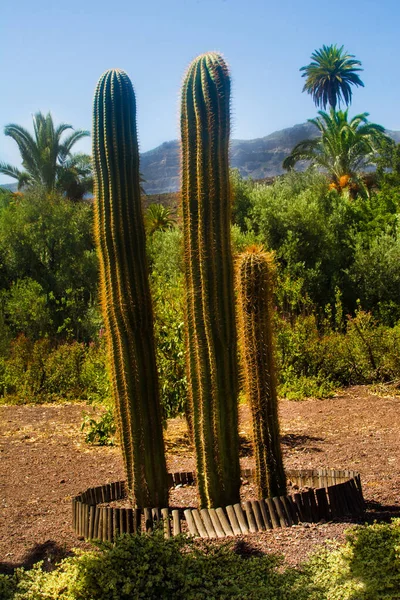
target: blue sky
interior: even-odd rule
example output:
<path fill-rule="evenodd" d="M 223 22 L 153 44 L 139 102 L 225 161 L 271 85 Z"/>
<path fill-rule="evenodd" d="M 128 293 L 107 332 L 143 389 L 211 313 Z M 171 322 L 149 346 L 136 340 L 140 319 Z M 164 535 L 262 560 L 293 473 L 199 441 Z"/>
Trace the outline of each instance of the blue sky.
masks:
<path fill-rule="evenodd" d="M 92 97 L 97 80 L 106 69 L 116 67 L 126 70 L 132 80 L 137 95 L 140 150 L 146 151 L 165 141 L 179 137 L 178 114 L 180 84 L 186 68 L 193 58 L 206 51 L 217 50 L 223 54 L 230 65 L 233 83 L 232 106 L 232 137 L 246 139 L 263 136 L 315 116 L 316 110 L 310 96 L 301 93 L 303 82 L 298 68 L 309 63 L 311 52 L 325 44 L 338 43 L 362 61 L 364 72 L 360 74 L 366 88 L 354 88 L 351 113 L 368 111 L 371 120 L 391 129 L 400 130 L 400 82 L 398 62 L 400 54 L 400 3 L 396 0 L 350 0 L 338 3 L 309 0 L 146 0 L 72 0 L 62 3 L 51 0 L 5 0 L 1 11 L 0 34 L 0 129 L 12 121 L 31 129 L 31 115 L 37 111 L 51 111 L 55 122 L 67 122 L 78 128 L 90 129 Z M 19 165 L 19 153 L 14 142 L 0 133 L 0 160 Z M 76 150 L 90 152 L 90 140 L 75 146 Z M 11 182 L 9 178 L 0 175 L 0 183 Z"/>

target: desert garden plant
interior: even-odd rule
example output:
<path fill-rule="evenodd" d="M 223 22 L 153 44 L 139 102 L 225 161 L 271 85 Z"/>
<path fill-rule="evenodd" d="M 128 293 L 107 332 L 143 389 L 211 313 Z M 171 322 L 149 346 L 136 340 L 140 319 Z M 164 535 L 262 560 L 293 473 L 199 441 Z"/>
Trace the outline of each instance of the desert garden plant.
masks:
<path fill-rule="evenodd" d="M 219 54 L 209 53 L 197 57 L 189 67 L 183 83 L 181 105 L 182 172 L 182 207 L 184 238 L 186 298 L 186 335 L 188 390 L 197 460 L 197 481 L 201 505 L 205 507 L 217 507 L 235 503 L 239 500 L 240 475 L 238 445 L 238 372 L 233 280 L 233 268 L 230 239 L 230 225 L 231 203 L 228 154 L 230 125 L 230 77 L 226 63 Z"/>
<path fill-rule="evenodd" d="M 175 219 L 174 219 L 170 209 L 166 207 L 161 204 L 156 203 L 154 204 L 150 204 L 147 209 L 145 215 L 145 223 L 147 232 L 150 236 L 157 231 L 165 231 L 171 228 L 175 223 Z"/>
<path fill-rule="evenodd" d="M 274 555 L 241 555 L 231 544 L 203 547 L 185 537 L 174 537 L 164 540 L 161 532 L 151 535 L 121 537 L 114 545 L 102 543 L 98 551 L 81 552 L 62 561 L 53 572 L 46 572 L 40 563 L 30 570 L 18 569 L 13 576 L 0 575 L 0 597 L 5 600 L 110 600 L 129 600 L 133 598 L 191 600 L 228 599 L 314 600 L 396 600 L 400 584 L 400 562 L 399 558 L 400 530 L 400 519 L 393 519 L 391 523 L 385 523 L 354 527 L 346 532 L 346 542 L 321 549 L 298 568 L 291 568 L 282 564 L 282 559 Z"/>
<path fill-rule="evenodd" d="M 145 234 L 140 195 L 139 158 L 136 125 L 136 101 L 131 81 L 123 70 L 109 70 L 102 75 L 95 90 L 94 107 L 93 148 L 95 179 L 95 230 L 100 266 L 101 299 L 108 343 L 110 370 L 120 438 L 129 492 L 138 507 L 167 506 L 168 500 L 167 478 L 153 328 L 153 316 L 148 275 Z"/>
<path fill-rule="evenodd" d="M 256 468 L 256 481 L 258 497 L 263 498 L 285 495 L 286 491 L 286 481 L 280 445 L 277 388 L 272 330 L 274 265 L 272 256 L 259 247 L 253 246 L 239 256 L 237 262 L 236 286 L 238 293 L 239 343 L 243 367 L 242 366 L 244 389 L 252 412 L 253 440 Z"/>

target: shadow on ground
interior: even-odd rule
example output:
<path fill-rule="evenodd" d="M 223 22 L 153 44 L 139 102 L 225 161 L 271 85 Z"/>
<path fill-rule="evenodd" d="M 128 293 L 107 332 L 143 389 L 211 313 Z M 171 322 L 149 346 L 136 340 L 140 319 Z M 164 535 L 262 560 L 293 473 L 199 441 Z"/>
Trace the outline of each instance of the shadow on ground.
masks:
<path fill-rule="evenodd" d="M 49 540 L 41 544 L 36 544 L 27 552 L 22 561 L 17 563 L 7 562 L 0 562 L 0 573 L 5 574 L 11 574 L 17 568 L 22 567 L 29 569 L 36 563 L 43 560 L 43 570 L 47 571 L 51 571 L 59 561 L 68 556 L 71 556 L 71 552 L 66 551 L 65 547 L 58 544 L 54 540 Z"/>
<path fill-rule="evenodd" d="M 377 521 L 389 521 L 393 518 L 400 518 L 400 504 L 391 505 L 383 504 L 378 502 L 372 501 L 366 501 L 365 506 L 366 504 L 365 522 L 372 523 L 376 520 Z"/>
<path fill-rule="evenodd" d="M 312 445 L 313 442 L 318 442 L 323 441 L 323 438 L 317 437 L 301 434 L 290 434 L 290 433 L 281 437 L 281 444 L 286 447 L 290 449 L 302 450 L 310 452 L 322 452 L 321 449 Z"/>

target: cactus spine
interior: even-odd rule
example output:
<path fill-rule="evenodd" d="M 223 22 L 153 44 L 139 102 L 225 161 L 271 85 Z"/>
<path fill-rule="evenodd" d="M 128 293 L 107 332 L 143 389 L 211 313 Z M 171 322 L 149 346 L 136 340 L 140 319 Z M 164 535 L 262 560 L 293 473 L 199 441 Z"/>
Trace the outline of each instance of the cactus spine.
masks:
<path fill-rule="evenodd" d="M 258 247 L 252 247 L 238 257 L 237 273 L 239 340 L 243 369 L 244 388 L 252 410 L 253 428 L 253 439 L 256 463 L 256 477 L 258 492 L 260 498 L 286 494 L 286 483 L 279 438 L 278 403 L 276 386 L 271 323 L 273 262 L 271 256 Z"/>
<path fill-rule="evenodd" d="M 230 79 L 228 69 L 224 61 L 218 54 L 212 53 L 200 56 L 191 63 L 183 83 L 181 107 L 182 173 L 182 205 L 185 258 L 187 366 L 193 435 L 196 450 L 198 487 L 201 505 L 205 507 L 225 506 L 239 501 L 240 475 L 238 444 L 238 383 L 237 350 L 233 281 L 233 268 L 230 240 L 230 220 L 231 204 L 228 157 L 230 122 Z"/>
<path fill-rule="evenodd" d="M 153 330 L 153 318 L 145 249 L 145 234 L 140 197 L 139 158 L 136 125 L 136 107 L 134 91 L 129 77 L 122 70 L 108 70 L 99 80 L 94 96 L 93 147 L 95 186 L 95 234 L 100 264 L 100 283 L 103 314 L 106 326 L 113 394 L 129 491 L 138 507 L 167 506 L 168 491 Z"/>

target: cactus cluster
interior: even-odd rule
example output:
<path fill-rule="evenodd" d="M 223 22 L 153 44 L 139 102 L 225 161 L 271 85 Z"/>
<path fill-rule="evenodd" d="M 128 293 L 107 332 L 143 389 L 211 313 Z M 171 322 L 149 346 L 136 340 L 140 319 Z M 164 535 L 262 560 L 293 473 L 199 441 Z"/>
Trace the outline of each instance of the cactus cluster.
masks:
<path fill-rule="evenodd" d="M 198 56 L 190 65 L 183 83 L 181 103 L 182 179 L 182 207 L 185 261 L 187 370 L 193 434 L 197 460 L 197 480 L 201 506 L 206 507 L 225 506 L 239 501 L 240 474 L 238 444 L 238 371 L 233 279 L 233 266 L 230 238 L 231 201 L 228 157 L 230 126 L 230 76 L 224 60 L 216 52 Z"/>
<path fill-rule="evenodd" d="M 131 81 L 123 70 L 108 70 L 99 80 L 94 96 L 93 151 L 95 186 L 95 234 L 100 265 L 100 284 L 103 315 L 106 325 L 113 393 L 128 487 L 137 507 L 166 506 L 168 501 L 167 475 L 164 448 L 153 330 L 153 318 L 148 276 L 145 234 L 141 204 L 135 97 Z"/>
<path fill-rule="evenodd" d="M 182 210 L 184 237 L 186 350 L 191 428 L 196 452 L 198 488 L 201 506 L 207 508 L 238 503 L 240 483 L 238 420 L 238 399 L 239 383 L 233 264 L 230 236 L 231 214 L 231 194 L 229 177 L 230 79 L 228 68 L 220 55 L 209 52 L 192 61 L 183 83 L 181 103 L 182 177 Z M 132 85 L 125 71 L 109 70 L 99 79 L 94 98 L 93 149 L 95 184 L 95 233 L 100 265 L 100 284 L 103 314 L 106 325 L 113 393 L 129 492 L 137 507 L 168 506 L 167 478 L 153 328 L 153 317 L 146 256 L 146 244 L 141 202 L 135 97 Z M 246 391 L 252 407 L 259 493 L 263 497 L 284 494 L 286 484 L 279 443 L 279 429 L 270 319 L 271 301 L 270 265 L 265 252 L 254 249 L 240 257 L 237 279 L 241 347 Z"/>
<path fill-rule="evenodd" d="M 242 371 L 244 388 L 251 407 L 253 426 L 253 441 L 256 464 L 256 481 L 259 498 L 284 495 L 286 491 L 286 483 L 279 438 L 278 402 L 275 377 L 271 323 L 273 275 L 274 265 L 270 254 L 264 252 L 262 248 L 253 246 L 239 256 L 237 261 L 236 280 L 238 295 L 239 344 L 243 367 Z"/>

